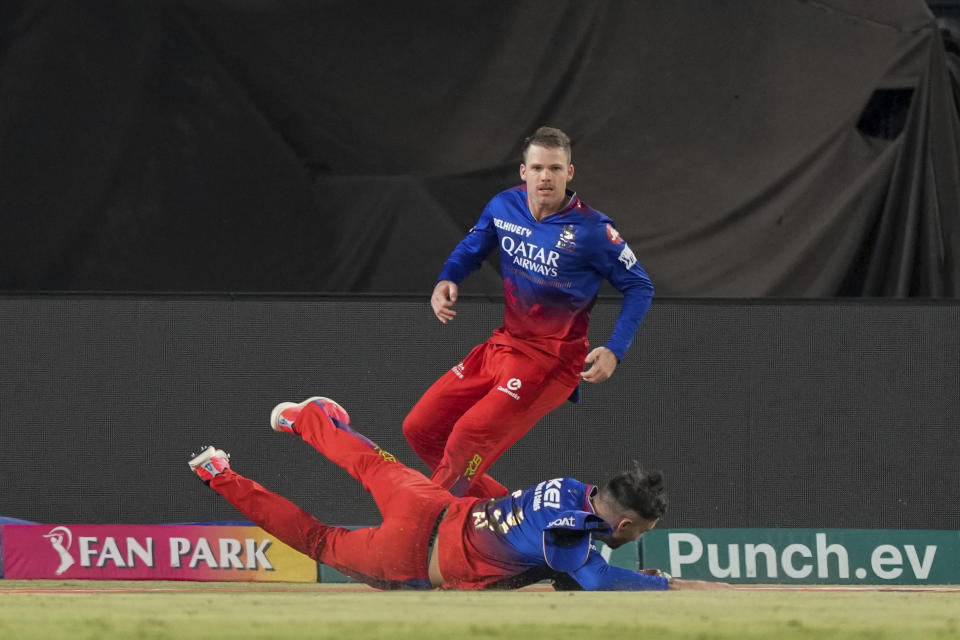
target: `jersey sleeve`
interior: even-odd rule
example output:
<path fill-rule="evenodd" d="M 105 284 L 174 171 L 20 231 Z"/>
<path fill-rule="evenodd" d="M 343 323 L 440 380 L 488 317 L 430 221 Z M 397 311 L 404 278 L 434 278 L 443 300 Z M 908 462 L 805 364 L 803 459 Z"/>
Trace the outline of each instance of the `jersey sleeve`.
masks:
<path fill-rule="evenodd" d="M 652 590 L 669 590 L 669 582 L 667 578 L 660 576 L 649 575 L 610 565 L 594 550 L 589 555 L 586 563 L 568 574 L 586 591 L 601 591 L 624 590 L 629 591 Z"/>
<path fill-rule="evenodd" d="M 458 244 L 446 261 L 436 281 L 449 280 L 458 284 L 481 265 L 483 261 L 497 244 L 497 235 L 491 212 L 491 204 L 487 204 L 477 223 Z"/>
<path fill-rule="evenodd" d="M 594 255 L 594 266 L 623 296 L 621 311 L 611 336 L 605 345 L 621 360 L 625 356 L 645 315 L 651 304 L 654 293 L 652 281 L 637 260 L 633 252 L 616 230 L 612 223 L 605 224 L 604 235 L 597 243 L 598 248 Z"/>

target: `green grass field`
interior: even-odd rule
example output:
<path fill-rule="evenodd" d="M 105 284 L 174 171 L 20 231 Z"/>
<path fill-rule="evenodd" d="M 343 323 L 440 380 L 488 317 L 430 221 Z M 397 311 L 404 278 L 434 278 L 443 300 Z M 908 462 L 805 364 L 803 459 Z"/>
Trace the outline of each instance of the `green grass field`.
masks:
<path fill-rule="evenodd" d="M 617 593 L 555 592 L 541 588 L 516 592 L 378 592 L 353 585 L 223 583 L 58 581 L 4 581 L 0 581 L 0 636 L 3 640 L 172 638 L 236 640 L 246 638 L 341 638 L 348 640 L 375 638 L 403 639 L 518 638 L 525 640 L 611 637 L 643 637 L 658 640 L 678 638 L 762 638 L 777 639 L 850 638 L 872 639 L 895 638 L 960 638 L 960 592 L 910 591 L 738 590 L 709 592 Z"/>

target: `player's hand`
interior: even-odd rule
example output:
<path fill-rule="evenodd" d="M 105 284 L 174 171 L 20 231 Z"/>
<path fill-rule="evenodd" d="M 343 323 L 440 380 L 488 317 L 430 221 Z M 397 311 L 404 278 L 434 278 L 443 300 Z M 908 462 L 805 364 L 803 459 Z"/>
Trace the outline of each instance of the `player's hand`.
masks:
<path fill-rule="evenodd" d="M 712 581 L 681 579 L 676 578 L 670 581 L 670 590 L 728 590 L 736 588 L 729 583 Z"/>
<path fill-rule="evenodd" d="M 439 320 L 445 324 L 456 316 L 456 312 L 452 308 L 457 299 L 458 291 L 458 285 L 452 281 L 446 280 L 440 280 L 435 287 L 431 299 L 431 303 L 434 313 Z"/>
<path fill-rule="evenodd" d="M 609 349 L 605 347 L 597 347 L 588 354 L 585 360 L 586 370 L 581 373 L 581 378 L 586 381 L 592 383 L 600 383 L 610 378 L 618 364 L 617 356 Z"/>

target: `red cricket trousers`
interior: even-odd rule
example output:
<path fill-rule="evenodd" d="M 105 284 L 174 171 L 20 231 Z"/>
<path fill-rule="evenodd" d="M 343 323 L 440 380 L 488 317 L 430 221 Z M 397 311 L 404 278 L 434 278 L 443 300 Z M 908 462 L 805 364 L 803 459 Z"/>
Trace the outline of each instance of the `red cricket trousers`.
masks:
<path fill-rule="evenodd" d="M 296 420 L 296 429 L 303 439 L 358 480 L 372 495 L 383 518 L 381 526 L 353 530 L 324 524 L 290 501 L 231 470 L 227 470 L 211 479 L 210 486 L 253 522 L 296 550 L 357 580 L 381 589 L 431 589 L 428 573 L 428 548 L 432 531 L 440 513 L 455 498 L 421 474 L 397 462 L 395 458 L 340 421 L 331 419 L 318 404 L 307 404 Z"/>
<path fill-rule="evenodd" d="M 483 498 L 503 496 L 509 493 L 504 486 L 487 475 L 486 471 L 505 451 L 522 437 L 545 415 L 563 403 L 577 387 L 579 376 L 560 360 L 552 370 L 512 347 L 488 341 L 474 348 L 463 362 L 446 373 L 429 388 L 409 413 L 403 424 L 404 435 L 412 448 L 433 472 L 432 480 L 455 495 Z"/>

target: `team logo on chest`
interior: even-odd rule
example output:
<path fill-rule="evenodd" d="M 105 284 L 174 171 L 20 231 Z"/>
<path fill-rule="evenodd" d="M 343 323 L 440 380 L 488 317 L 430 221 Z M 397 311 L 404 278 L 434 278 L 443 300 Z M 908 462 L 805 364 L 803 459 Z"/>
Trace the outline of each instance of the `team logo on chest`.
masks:
<path fill-rule="evenodd" d="M 575 250 L 576 246 L 576 242 L 575 241 L 578 230 L 573 225 L 569 224 L 563 226 L 558 240 L 555 246 L 560 249 L 571 252 Z"/>

